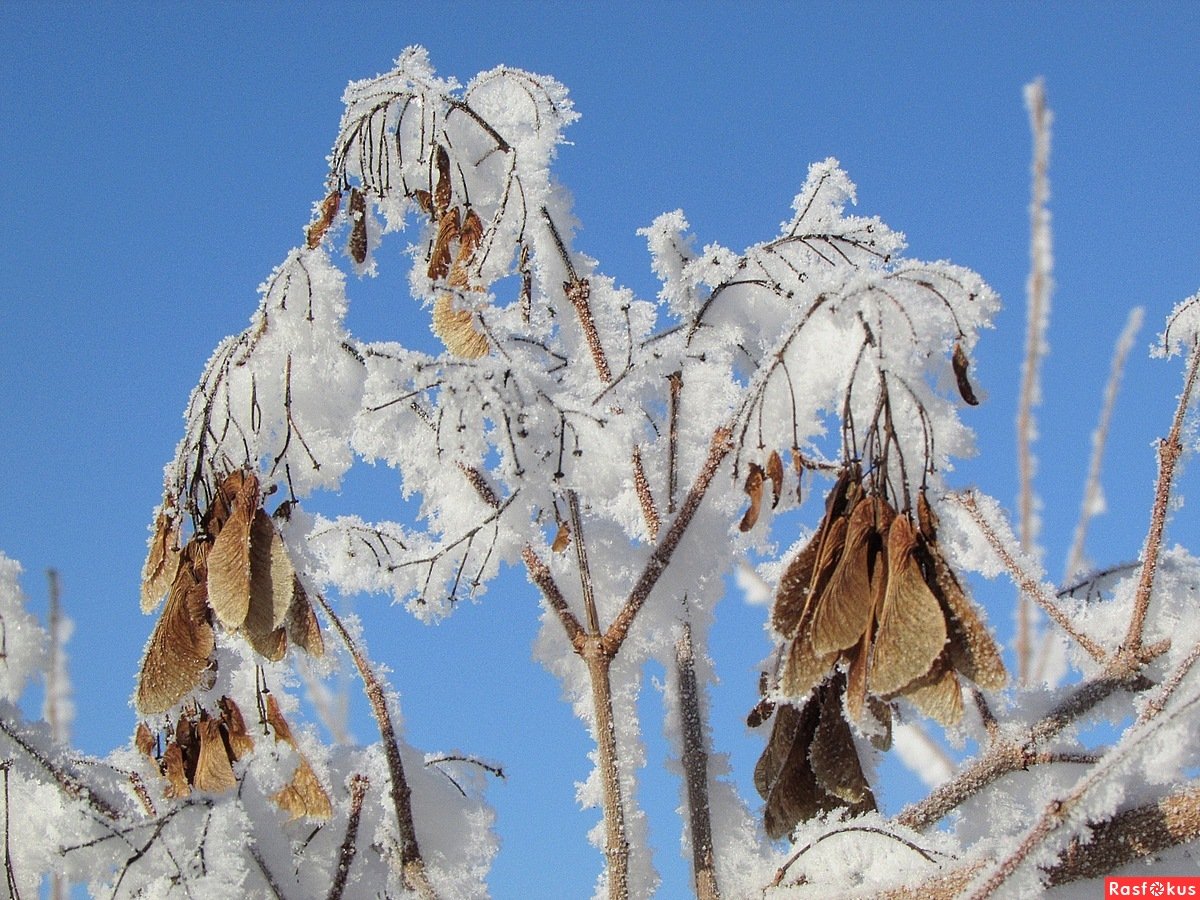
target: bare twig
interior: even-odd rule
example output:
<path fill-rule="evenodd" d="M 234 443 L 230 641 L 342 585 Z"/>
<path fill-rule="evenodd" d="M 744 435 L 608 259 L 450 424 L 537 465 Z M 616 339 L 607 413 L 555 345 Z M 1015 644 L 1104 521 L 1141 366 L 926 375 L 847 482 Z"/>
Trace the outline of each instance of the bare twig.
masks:
<path fill-rule="evenodd" d="M 364 775 L 355 773 L 352 777 L 350 784 L 350 804 L 346 832 L 339 850 L 337 866 L 334 879 L 327 896 L 329 900 L 340 900 L 343 895 L 352 862 L 356 853 L 356 842 L 365 794 L 369 786 L 369 779 Z"/>
<path fill-rule="evenodd" d="M 721 897 L 717 879 L 708 788 L 708 756 L 706 747 L 704 722 L 695 670 L 695 660 L 690 625 L 685 621 L 675 649 L 683 748 L 682 764 L 686 785 L 692 854 L 693 882 L 698 900 L 717 900 Z"/>
<path fill-rule="evenodd" d="M 1129 353 L 1142 323 L 1144 311 L 1141 307 L 1135 307 L 1130 313 L 1125 326 L 1114 348 L 1101 414 L 1092 438 L 1092 450 L 1079 518 L 1074 532 L 1072 545 L 1068 555 L 1064 578 L 1064 582 L 1081 575 L 1085 567 L 1084 559 L 1086 535 L 1090 521 L 1101 509 L 1103 502 L 1100 473 L 1116 399 Z"/>
<path fill-rule="evenodd" d="M 949 495 L 967 511 L 1020 590 L 1023 597 L 1031 598 L 1071 637 L 1097 662 L 1105 662 L 1107 655 L 1101 646 L 1078 630 L 1056 603 L 1053 594 L 1046 590 L 1009 552 L 1000 536 L 979 507 L 973 491 Z"/>
<path fill-rule="evenodd" d="M 1200 348 L 1194 345 L 1190 354 L 1184 389 L 1180 396 L 1170 431 L 1166 439 L 1158 446 L 1159 468 L 1150 523 L 1143 552 L 1141 572 L 1130 621 L 1123 644 L 1126 652 L 1136 655 L 1142 650 L 1142 635 L 1159 558 L 1176 467 L 1183 451 L 1182 434 L 1186 411 L 1195 388 L 1200 360 Z"/>
<path fill-rule="evenodd" d="M 1030 210 L 1030 243 L 1031 268 L 1028 282 L 1027 331 L 1017 423 L 1017 452 L 1019 476 L 1019 522 L 1021 547 L 1027 553 L 1034 553 L 1037 541 L 1037 519 L 1033 480 L 1037 464 L 1031 448 L 1037 432 L 1032 409 L 1040 403 L 1040 366 L 1047 349 L 1045 336 L 1049 315 L 1049 298 L 1051 287 L 1051 237 L 1046 202 L 1048 198 L 1047 174 L 1049 158 L 1051 113 L 1045 106 L 1044 83 L 1040 79 L 1026 86 L 1025 93 L 1034 145 Z M 1031 653 L 1031 610 L 1028 598 L 1022 596 L 1018 613 L 1018 634 L 1017 638 L 1018 676 L 1021 683 L 1027 683 L 1030 675 Z"/>
<path fill-rule="evenodd" d="M 391 784 L 391 796 L 397 819 L 401 873 L 406 885 L 424 900 L 435 900 L 437 894 L 429 880 L 416 835 L 411 803 L 411 791 L 406 778 L 397 738 L 383 686 L 353 639 L 324 596 L 317 592 L 316 597 L 350 654 L 363 682 L 364 690 L 379 728 L 388 765 Z"/>
<path fill-rule="evenodd" d="M 620 612 L 604 636 L 604 643 L 614 655 L 624 640 L 634 619 L 665 570 L 699 507 L 715 475 L 731 448 L 731 431 L 726 427 L 720 427 L 714 432 L 706 460 L 664 537 L 651 555 Z"/>

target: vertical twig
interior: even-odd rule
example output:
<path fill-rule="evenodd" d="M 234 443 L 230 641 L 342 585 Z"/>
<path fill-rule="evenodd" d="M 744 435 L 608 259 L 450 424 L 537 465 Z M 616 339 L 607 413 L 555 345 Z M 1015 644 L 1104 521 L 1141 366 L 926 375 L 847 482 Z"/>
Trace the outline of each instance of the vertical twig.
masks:
<path fill-rule="evenodd" d="M 1092 453 L 1079 516 L 1065 568 L 1064 583 L 1081 574 L 1085 566 L 1084 560 L 1086 535 L 1090 521 L 1103 507 L 1103 494 L 1100 482 L 1100 473 L 1117 395 L 1129 353 L 1142 324 L 1144 312 L 1143 308 L 1137 307 L 1131 310 L 1124 328 L 1114 348 L 1100 419 L 1092 438 Z"/>
<path fill-rule="evenodd" d="M 11 900 L 20 900 L 20 896 L 13 867 L 10 840 L 10 806 L 9 775 L 11 768 L 11 760 L 2 760 L 0 764 L 0 770 L 3 774 L 4 828 L 4 856 L 5 862 L 6 884 Z"/>
<path fill-rule="evenodd" d="M 1126 652 L 1136 655 L 1142 650 L 1142 634 L 1159 557 L 1175 470 L 1183 451 L 1182 434 L 1186 412 L 1196 385 L 1197 370 L 1200 365 L 1200 345 L 1194 343 L 1191 349 L 1184 389 L 1179 399 L 1169 434 L 1158 446 L 1159 469 L 1150 524 L 1143 553 L 1142 568 L 1130 621 L 1123 645 Z"/>
<path fill-rule="evenodd" d="M 669 385 L 668 434 L 668 513 L 673 514 L 676 509 L 678 442 L 678 423 L 680 396 L 682 388 L 682 371 L 677 371 L 668 376 Z"/>
<path fill-rule="evenodd" d="M 695 670 L 695 660 L 690 625 L 686 620 L 681 635 L 675 646 L 683 749 L 682 765 L 686 784 L 692 852 L 693 882 L 698 900 L 721 900 L 716 873 L 708 782 L 708 756 L 705 744 L 705 731 Z"/>
<path fill-rule="evenodd" d="M 334 880 L 327 896 L 329 900 L 340 900 L 343 895 L 352 862 L 356 853 L 356 842 L 365 794 L 370 780 L 365 776 L 357 773 L 351 777 L 350 790 L 350 804 L 346 832 L 340 848 Z"/>
<path fill-rule="evenodd" d="M 1034 407 L 1040 404 L 1040 365 L 1047 351 L 1045 335 L 1048 324 L 1052 261 L 1049 214 L 1047 210 L 1051 112 L 1045 106 L 1044 83 L 1039 79 L 1026 86 L 1025 95 L 1033 138 L 1032 191 L 1030 206 L 1030 246 L 1031 268 L 1027 285 L 1027 331 L 1017 423 L 1017 449 L 1019 484 L 1019 534 L 1021 546 L 1026 553 L 1034 554 L 1037 541 L 1037 514 L 1033 483 L 1036 466 L 1032 445 L 1036 437 L 1036 424 L 1033 414 Z M 1019 683 L 1028 683 L 1031 666 L 1031 630 L 1032 608 L 1030 599 L 1023 595 L 1019 601 L 1016 649 Z"/>
<path fill-rule="evenodd" d="M 60 585 L 57 571 L 53 568 L 46 571 L 48 586 L 48 603 L 49 658 L 46 673 L 46 690 L 44 702 L 44 714 L 53 740 L 57 743 L 64 743 L 69 737 L 59 704 L 60 696 L 64 688 L 65 665 L 62 658 L 63 628 L 60 605 Z M 67 885 L 61 873 L 55 872 L 50 875 L 50 900 L 65 900 Z"/>
<path fill-rule="evenodd" d="M 363 682 L 364 690 L 379 728 L 385 751 L 391 783 L 391 796 L 397 819 L 401 873 L 407 887 L 415 892 L 424 900 L 436 900 L 437 894 L 429 880 L 424 861 L 419 848 L 411 806 L 411 792 L 405 773 L 394 726 L 388 709 L 384 689 L 364 656 L 326 599 L 319 593 L 315 596 L 350 653 Z"/>

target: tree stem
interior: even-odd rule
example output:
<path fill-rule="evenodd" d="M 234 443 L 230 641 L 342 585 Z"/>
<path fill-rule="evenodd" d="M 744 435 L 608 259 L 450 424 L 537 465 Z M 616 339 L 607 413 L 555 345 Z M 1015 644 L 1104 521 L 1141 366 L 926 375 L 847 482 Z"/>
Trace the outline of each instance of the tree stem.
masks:
<path fill-rule="evenodd" d="M 587 667 L 591 686 L 600 772 L 602 787 L 609 900 L 629 900 L 629 845 L 626 832 L 623 795 L 620 777 L 611 685 L 609 672 L 612 659 L 605 651 L 601 637 L 589 635 L 581 655 Z"/>

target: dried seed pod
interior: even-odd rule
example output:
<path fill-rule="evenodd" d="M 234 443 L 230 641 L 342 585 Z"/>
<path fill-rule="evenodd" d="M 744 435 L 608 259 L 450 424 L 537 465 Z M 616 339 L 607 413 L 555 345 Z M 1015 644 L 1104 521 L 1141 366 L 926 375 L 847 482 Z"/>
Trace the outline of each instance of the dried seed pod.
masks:
<path fill-rule="evenodd" d="M 293 581 L 293 599 L 284 625 L 287 638 L 292 644 L 301 648 L 311 656 L 318 658 L 324 656 L 324 643 L 319 624 L 312 605 L 297 575 Z"/>
<path fill-rule="evenodd" d="M 150 758 L 154 758 L 157 741 L 154 735 L 144 721 L 139 721 L 135 729 L 134 742 L 135 748 L 144 755 Z"/>
<path fill-rule="evenodd" d="M 842 650 L 854 646 L 868 627 L 873 608 L 872 571 L 873 561 L 873 545 L 877 539 L 875 521 L 876 504 L 869 498 L 856 503 L 849 516 L 844 549 L 824 591 L 814 598 L 815 608 L 813 618 L 813 647 L 819 653 Z"/>
<path fill-rule="evenodd" d="M 296 770 L 290 782 L 271 798 L 279 807 L 289 814 L 289 822 L 302 818 L 324 821 L 332 818 L 332 805 L 329 797 L 306 758 L 301 756 Z"/>
<path fill-rule="evenodd" d="M 853 814 L 875 809 L 875 801 L 863 774 L 854 744 L 840 711 L 844 682 L 841 675 L 821 685 L 800 707 L 784 704 L 777 709 L 771 735 L 754 771 L 755 787 L 765 800 L 764 825 L 769 838 L 776 839 L 786 836 L 797 823 L 810 819 L 823 812 L 848 806 Z"/>
<path fill-rule="evenodd" d="M 168 786 L 164 792 L 166 797 L 179 799 L 187 797 L 191 792 L 191 786 L 186 775 L 183 752 L 179 744 L 175 742 L 169 742 L 160 764 L 161 771 L 168 782 Z"/>
<path fill-rule="evenodd" d="M 155 519 L 155 531 L 150 541 L 147 557 L 144 563 L 141 590 L 141 608 L 143 613 L 152 612 L 173 583 L 180 564 L 181 555 L 180 538 L 181 520 L 175 513 L 175 498 L 169 493 L 164 496 L 163 504 Z"/>
<path fill-rule="evenodd" d="M 435 151 L 435 157 L 437 172 L 437 179 L 433 195 L 433 202 L 434 214 L 440 217 L 449 207 L 452 194 L 452 187 L 450 169 L 450 159 L 444 146 L 438 145 Z"/>
<path fill-rule="evenodd" d="M 871 692 L 882 697 L 899 691 L 928 672 L 943 649 L 947 638 L 946 621 L 941 606 L 927 585 L 915 555 L 917 547 L 916 533 L 906 516 L 896 516 L 888 532 L 888 577 L 873 644 L 869 678 Z"/>
<path fill-rule="evenodd" d="M 552 551 L 556 553 L 561 553 L 569 546 L 571 538 L 571 528 L 569 522 L 565 521 L 559 521 L 557 528 L 551 547 Z"/>
<path fill-rule="evenodd" d="M 193 538 L 188 545 L 163 611 L 148 643 L 139 674 L 135 705 L 144 716 L 161 713 L 175 705 L 199 685 L 215 646 L 213 630 L 210 623 L 205 584 L 198 572 L 204 565 L 204 544 Z"/>
<path fill-rule="evenodd" d="M 221 713 L 220 721 L 224 731 L 231 757 L 235 761 L 240 759 L 254 749 L 254 741 L 247 730 L 241 710 L 233 699 L 227 696 L 222 696 L 218 702 Z"/>
<path fill-rule="evenodd" d="M 262 637 L 280 628 L 284 623 L 293 600 L 295 574 L 282 536 L 264 510 L 260 508 L 255 511 L 251 525 L 250 556 L 250 601 L 245 623 L 246 631 Z"/>
<path fill-rule="evenodd" d="M 1007 674 L 997 645 L 974 604 L 967 595 L 944 556 L 937 540 L 937 519 L 923 491 L 918 496 L 917 510 L 922 539 L 918 551 L 927 572 L 933 573 L 928 585 L 942 606 L 947 624 L 949 662 L 954 669 L 981 687 L 989 689 L 1001 689 L 1007 680 Z"/>
<path fill-rule="evenodd" d="M 750 500 L 750 505 L 744 514 L 739 524 L 739 529 L 743 532 L 747 532 L 754 527 L 757 521 L 761 507 L 764 482 L 764 472 L 761 466 L 752 462 L 749 467 L 746 479 L 744 483 L 744 490 Z"/>
<path fill-rule="evenodd" d="M 251 529 L 255 508 L 247 508 L 245 502 L 238 502 L 218 533 L 208 557 L 207 572 L 208 602 L 219 620 L 226 628 L 233 630 L 242 627 L 249 610 L 251 595 Z"/>
<path fill-rule="evenodd" d="M 781 694 L 786 697 L 799 699 L 805 697 L 818 684 L 825 679 L 837 660 L 839 652 L 833 651 L 818 654 L 813 647 L 811 625 L 811 619 L 801 623 L 799 632 L 788 647 L 780 684 Z"/>
<path fill-rule="evenodd" d="M 818 722 L 809 753 L 809 760 L 819 785 L 846 805 L 853 806 L 862 803 L 872 796 L 861 766 L 850 728 L 841 712 L 841 700 L 837 687 L 841 679 L 839 675 L 823 692 Z"/>
<path fill-rule="evenodd" d="M 356 264 L 361 265 L 365 262 L 368 250 L 367 221 L 367 210 L 365 194 L 357 188 L 352 188 L 350 194 L 348 208 L 349 216 L 351 223 L 351 232 L 348 240 L 347 251 Z"/>
<path fill-rule="evenodd" d="M 452 257 L 451 250 L 451 244 L 459 238 L 460 230 L 459 210 L 456 206 L 442 214 L 439 220 L 437 234 L 430 255 L 427 271 L 428 277 L 432 280 L 436 280 L 446 276 L 449 271 Z"/>
<path fill-rule="evenodd" d="M 273 802 L 289 813 L 289 821 L 304 817 L 319 820 L 326 820 L 332 817 L 332 807 L 329 797 L 306 758 L 299 748 L 272 694 L 266 693 L 267 721 L 273 730 L 277 741 L 287 743 L 295 750 L 299 758 L 296 770 L 290 782 L 272 797 Z"/>
<path fill-rule="evenodd" d="M 194 775 L 191 780 L 194 788 L 215 793 L 220 793 L 233 789 L 237 784 L 218 721 L 210 718 L 202 718 L 197 727 L 199 738 L 199 751 Z"/>
<path fill-rule="evenodd" d="M 774 840 L 785 837 L 797 823 L 807 820 L 822 811 L 822 793 L 808 760 L 808 753 L 818 721 L 819 709 L 811 700 L 800 707 L 782 705 L 777 709 L 770 737 L 754 771 L 755 787 L 764 800 L 764 826 L 769 837 Z"/>
<path fill-rule="evenodd" d="M 976 407 L 979 403 L 968 377 L 969 360 L 961 344 L 955 343 L 952 358 L 952 366 L 955 376 L 959 392 L 965 403 Z"/>
<path fill-rule="evenodd" d="M 315 249 L 321 242 L 335 218 L 340 206 L 341 192 L 335 189 L 326 196 L 321 205 L 316 219 L 308 228 L 306 234 L 306 246 L 310 249 Z"/>
<path fill-rule="evenodd" d="M 775 632 L 785 638 L 792 638 L 798 629 L 803 612 L 807 607 L 817 563 L 821 549 L 821 531 L 819 530 L 789 561 L 779 581 L 771 611 L 771 624 Z"/>
<path fill-rule="evenodd" d="M 423 189 L 415 189 L 412 194 L 413 197 L 424 212 L 432 218 L 435 214 L 432 194 L 428 191 Z"/>
<path fill-rule="evenodd" d="M 902 695 L 911 702 L 925 715 L 946 727 L 953 727 L 961 721 L 963 710 L 961 686 L 956 673 L 951 666 L 947 654 L 944 652 L 928 673 L 904 689 Z"/>
<path fill-rule="evenodd" d="M 773 449 L 768 458 L 765 473 L 767 477 L 771 482 L 773 491 L 772 498 L 772 509 L 777 508 L 781 495 L 783 484 L 783 464 L 779 453 Z"/>
<path fill-rule="evenodd" d="M 432 319 L 432 330 L 444 343 L 451 353 L 467 359 L 476 359 L 487 355 L 490 350 L 490 345 L 486 335 L 475 329 L 473 314 L 468 310 L 455 308 L 453 295 L 443 293 L 435 300 Z"/>

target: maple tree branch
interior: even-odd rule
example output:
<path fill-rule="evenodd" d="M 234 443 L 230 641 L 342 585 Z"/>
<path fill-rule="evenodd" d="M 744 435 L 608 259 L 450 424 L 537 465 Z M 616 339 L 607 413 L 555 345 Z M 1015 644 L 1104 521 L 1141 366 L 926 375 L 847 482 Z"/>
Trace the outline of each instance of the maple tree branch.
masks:
<path fill-rule="evenodd" d="M 732 447 L 730 428 L 722 426 L 714 432 L 707 458 L 665 535 L 651 555 L 624 605 L 604 636 L 604 642 L 614 656 L 626 637 L 634 619 L 667 567 L 701 503 L 717 471 Z"/>
<path fill-rule="evenodd" d="M 698 900 L 721 900 L 716 872 L 708 781 L 708 755 L 705 743 L 705 729 L 695 668 L 695 657 L 690 626 L 686 621 L 675 648 L 676 672 L 679 681 L 680 729 L 683 744 L 682 765 L 686 786 L 694 887 Z"/>
<path fill-rule="evenodd" d="M 1135 655 L 1141 651 L 1143 631 L 1160 554 L 1163 534 L 1169 509 L 1170 495 L 1177 464 L 1183 452 L 1182 434 L 1186 411 L 1195 388 L 1200 360 L 1200 346 L 1192 345 L 1184 389 L 1180 396 L 1168 436 L 1158 446 L 1159 468 L 1149 528 L 1143 553 L 1143 560 L 1132 613 L 1123 644 L 1124 650 Z"/>
<path fill-rule="evenodd" d="M 1024 596 L 1031 598 L 1072 638 L 1097 662 L 1104 663 L 1108 657 L 1102 647 L 1086 635 L 1076 629 L 1070 620 L 1038 582 L 1011 554 L 976 502 L 974 492 L 969 490 L 965 492 L 949 495 L 969 513 L 973 521 Z"/>
<path fill-rule="evenodd" d="M 399 748 L 399 744 L 383 687 L 368 661 L 326 599 L 318 592 L 316 598 L 350 653 L 364 686 L 364 690 L 379 728 L 384 747 L 391 782 L 390 793 L 397 819 L 401 873 L 406 885 L 424 900 L 436 900 L 437 894 L 429 880 L 416 835 L 411 803 L 411 789 L 408 784 Z"/>

